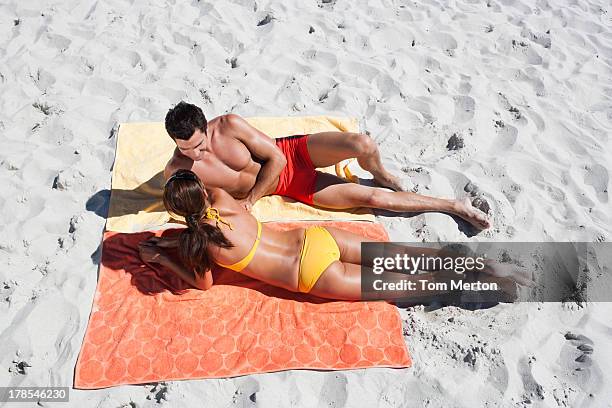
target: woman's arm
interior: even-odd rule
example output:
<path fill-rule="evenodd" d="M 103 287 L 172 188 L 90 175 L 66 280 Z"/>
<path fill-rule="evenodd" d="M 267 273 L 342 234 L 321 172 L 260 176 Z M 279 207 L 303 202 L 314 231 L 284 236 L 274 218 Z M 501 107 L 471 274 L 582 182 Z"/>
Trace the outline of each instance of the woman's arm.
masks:
<path fill-rule="evenodd" d="M 203 278 L 196 273 L 190 270 L 180 263 L 172 259 L 173 258 L 164 257 L 160 264 L 169 268 L 185 281 L 194 287 L 203 290 L 208 290 L 213 285 L 213 281 L 212 274 L 210 269 L 206 270 Z"/>
<path fill-rule="evenodd" d="M 203 278 L 183 265 L 167 255 L 164 248 L 157 245 L 158 240 L 147 240 L 149 241 L 144 241 L 139 244 L 139 250 L 141 259 L 147 263 L 156 263 L 164 266 L 170 269 L 182 279 L 194 287 L 201 290 L 208 290 L 213 284 L 212 274 L 210 270 L 206 270 Z"/>

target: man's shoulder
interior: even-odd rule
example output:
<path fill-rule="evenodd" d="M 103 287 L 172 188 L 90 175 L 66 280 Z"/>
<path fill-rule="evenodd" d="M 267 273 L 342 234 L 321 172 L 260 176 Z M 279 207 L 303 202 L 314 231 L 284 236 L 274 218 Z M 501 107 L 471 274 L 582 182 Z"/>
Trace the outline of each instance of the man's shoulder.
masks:
<path fill-rule="evenodd" d="M 240 115 L 233 113 L 228 113 L 219 116 L 215 119 L 219 119 L 221 122 L 225 123 L 240 122 L 244 120 Z"/>
<path fill-rule="evenodd" d="M 222 131 L 230 131 L 234 129 L 244 123 L 246 122 L 242 117 L 236 114 L 231 113 L 225 114 L 217 117 L 212 120 L 216 121 L 215 126 L 218 129 Z"/>

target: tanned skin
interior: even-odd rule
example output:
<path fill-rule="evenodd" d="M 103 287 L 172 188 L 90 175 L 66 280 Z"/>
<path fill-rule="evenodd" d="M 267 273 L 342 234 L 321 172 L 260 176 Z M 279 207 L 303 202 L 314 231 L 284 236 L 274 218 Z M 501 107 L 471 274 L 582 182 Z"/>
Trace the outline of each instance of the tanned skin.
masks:
<path fill-rule="evenodd" d="M 166 180 L 178 169 L 192 170 L 206 186 L 222 188 L 239 201 L 242 206 L 249 211 L 254 203 L 261 197 L 272 194 L 276 189 L 280 174 L 288 161 L 272 139 L 252 126 L 238 115 L 229 114 L 217 117 L 209 121 L 205 133 L 197 128 L 188 140 L 175 139 L 176 148 L 164 171 Z M 330 174 L 319 172 L 313 198 L 314 204 L 320 207 L 334 209 L 346 209 L 360 207 L 376 208 L 397 212 L 443 212 L 461 217 L 478 229 L 484 229 L 491 226 L 486 214 L 472 206 L 469 199 L 460 200 L 435 198 L 401 190 L 400 181 L 383 168 L 376 143 L 367 135 L 347 132 L 323 132 L 309 135 L 307 142 L 308 152 L 315 167 L 327 167 L 349 158 L 356 158 L 361 167 L 373 174 L 375 182 L 384 188 L 366 186 L 352 183 Z"/>
<path fill-rule="evenodd" d="M 282 232 L 274 230 L 263 224 L 259 245 L 249 265 L 240 273 L 263 282 L 295 292 L 297 292 L 300 255 L 304 237 L 304 227 Z M 335 240 L 340 250 L 340 260 L 329 265 L 312 289 L 310 293 L 319 297 L 342 300 L 360 300 L 362 296 L 361 285 L 361 242 L 366 241 L 364 237 L 337 228 L 326 228 Z M 230 248 L 211 247 L 208 252 L 214 261 L 223 264 L 232 264 L 240 260 L 249 253 L 257 237 L 257 220 L 226 192 L 219 188 L 208 188 L 205 194 L 211 206 L 218 209 L 221 217 L 232 225 L 232 229 L 222 224 L 218 224 L 225 236 L 234 246 Z M 194 287 L 203 290 L 209 289 L 214 283 L 210 270 L 204 272 L 203 276 L 198 275 L 168 255 L 167 248 L 176 246 L 178 242 L 177 238 L 171 239 L 154 238 L 140 243 L 140 256 L 146 263 L 156 263 L 166 266 L 188 283 Z M 533 284 L 527 270 L 491 262 L 485 275 L 489 274 L 491 279 L 507 287 L 509 292 L 515 289 L 514 281 L 523 284 Z M 433 279 L 435 272 L 428 272 L 417 276 L 399 275 L 397 279 Z M 405 296 L 419 296 L 413 292 L 405 293 L 395 293 L 386 294 L 390 299 Z M 420 253 L 425 249 L 404 247 L 407 253 Z M 203 219 L 201 222 L 217 225 L 214 220 Z M 431 255 L 438 255 L 438 250 L 430 249 Z M 486 275 L 481 281 L 487 281 Z"/>
<path fill-rule="evenodd" d="M 185 169 L 193 171 L 209 187 L 222 188 L 239 201 L 248 209 L 260 198 L 275 191 L 280 173 L 286 164 L 286 159 L 273 140 L 250 125 L 239 116 L 230 114 L 217 117 L 208 122 L 206 132 L 197 129 L 189 140 L 174 139 L 177 146 L 171 159 L 165 167 L 164 176 L 167 180 L 176 170 Z"/>

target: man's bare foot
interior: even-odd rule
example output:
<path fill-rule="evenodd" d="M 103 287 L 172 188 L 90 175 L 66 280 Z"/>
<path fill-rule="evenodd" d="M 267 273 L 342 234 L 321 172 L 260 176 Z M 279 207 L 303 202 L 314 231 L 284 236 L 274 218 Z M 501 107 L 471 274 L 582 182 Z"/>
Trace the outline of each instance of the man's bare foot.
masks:
<path fill-rule="evenodd" d="M 455 214 L 471 224 L 475 227 L 479 229 L 485 229 L 490 228 L 491 224 L 488 217 L 485 213 L 473 206 L 469 198 L 466 197 L 464 200 L 455 200 Z"/>
<path fill-rule="evenodd" d="M 374 177 L 374 182 L 383 187 L 388 188 L 395 191 L 406 191 L 401 182 L 399 178 L 390 174 L 385 175 L 387 176 L 379 177 Z"/>

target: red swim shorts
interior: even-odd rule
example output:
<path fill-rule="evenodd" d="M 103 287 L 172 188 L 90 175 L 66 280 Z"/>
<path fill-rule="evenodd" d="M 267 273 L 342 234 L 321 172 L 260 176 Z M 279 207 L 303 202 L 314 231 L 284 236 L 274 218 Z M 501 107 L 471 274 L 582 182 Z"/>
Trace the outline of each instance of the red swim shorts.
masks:
<path fill-rule="evenodd" d="M 296 135 L 275 139 L 276 145 L 281 149 L 287 160 L 287 164 L 280 174 L 277 188 L 273 194 L 289 197 L 301 202 L 312 205 L 315 190 L 317 173 L 308 152 L 307 145 L 307 135 Z"/>

